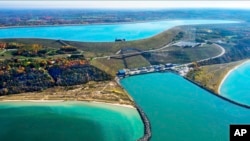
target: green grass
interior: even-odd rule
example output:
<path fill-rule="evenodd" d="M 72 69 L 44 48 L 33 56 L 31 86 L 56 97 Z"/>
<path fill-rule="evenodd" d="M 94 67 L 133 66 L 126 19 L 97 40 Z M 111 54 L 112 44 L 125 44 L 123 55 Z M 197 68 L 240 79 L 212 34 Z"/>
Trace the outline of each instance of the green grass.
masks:
<path fill-rule="evenodd" d="M 8 59 L 12 57 L 12 52 L 11 51 L 7 51 L 5 52 L 0 54 L 0 58 L 3 59 Z M 1 51 L 2 53 L 2 50 Z"/>
<path fill-rule="evenodd" d="M 28 39 L 24 38 L 18 38 L 14 39 L 0 39 L 0 41 L 7 42 L 16 42 L 24 44 L 30 44 L 28 45 L 35 44 L 40 44 L 46 47 L 52 48 L 59 49 L 62 45 L 55 40 L 45 39 L 38 39 L 26 38 Z"/>
<path fill-rule="evenodd" d="M 131 47 L 143 50 L 146 50 L 159 48 L 171 42 L 176 35 L 180 32 L 180 28 L 179 27 L 175 27 L 175 28 L 170 29 L 150 38 L 139 40 L 134 41 L 118 42 L 85 42 L 65 41 L 65 42 L 70 45 L 76 47 L 80 50 L 84 51 L 84 54 L 86 58 L 91 58 L 101 56 L 110 55 L 114 54 L 122 48 L 127 47 Z M 111 60 L 103 59 L 99 59 L 97 60 L 93 60 L 92 59 L 91 64 L 105 71 L 114 76 L 116 74 L 117 70 L 124 68 L 123 61 L 118 59 L 109 59 Z M 7 42 L 16 42 L 24 44 L 40 44 L 49 48 L 59 49 L 62 45 L 55 40 L 43 39 L 1 39 L 0 41 Z M 135 56 L 137 57 L 132 57 L 126 59 L 129 64 L 129 67 L 133 68 L 134 67 L 146 66 L 150 64 L 141 56 Z"/>
<path fill-rule="evenodd" d="M 165 49 L 167 50 L 163 51 L 152 53 L 150 57 L 147 57 L 148 60 L 152 63 L 178 63 L 176 64 L 182 63 L 186 63 L 196 61 L 214 56 L 218 55 L 221 51 L 221 49 L 213 45 L 207 45 L 203 47 L 185 48 L 177 47 L 175 46 L 167 48 Z"/>
<path fill-rule="evenodd" d="M 145 39 L 133 41 L 119 42 L 86 42 L 64 41 L 70 45 L 76 47 L 81 51 L 83 51 L 84 56 L 87 58 L 99 57 L 103 56 L 112 55 L 121 49 L 125 47 L 129 47 L 136 48 L 142 50 L 147 50 L 156 49 L 164 46 L 170 43 L 176 36 L 180 31 L 186 30 L 182 27 L 174 27 L 155 36 Z M 194 48 L 188 48 L 182 49 L 184 48 L 172 47 L 166 48 L 167 51 L 164 51 L 151 54 L 151 57 L 147 57 L 146 59 L 140 55 L 132 57 L 127 57 L 126 60 L 129 68 L 147 66 L 151 64 L 158 63 L 183 63 L 190 62 L 202 59 L 211 57 L 216 55 L 221 51 L 217 47 L 211 46 L 204 46 L 206 47 Z M 125 68 L 122 60 L 118 59 L 99 59 L 97 60 L 92 60 L 91 63 L 94 66 L 114 76 L 119 69 Z M 39 39 L 2 39 L 0 41 L 9 42 L 16 42 L 26 44 L 40 44 L 49 48 L 59 49 L 62 45 L 55 40 Z M 60 56 L 63 57 L 64 55 Z"/>
<path fill-rule="evenodd" d="M 92 63 L 90 64 L 106 72 L 107 73 L 113 75 L 111 76 L 115 76 L 117 72 L 119 69 L 123 69 L 125 66 L 123 65 L 123 61 L 119 59 L 96 59 L 98 60 L 93 60 L 89 63 Z"/>
<path fill-rule="evenodd" d="M 242 63 L 247 60 L 241 60 L 239 61 L 222 64 L 219 64 L 203 66 L 198 70 L 189 72 L 188 77 L 201 84 L 211 90 L 215 92 L 216 93 L 218 93 L 218 88 L 223 78 L 224 78 L 228 71 L 229 71 L 235 67 L 236 66 Z"/>
<path fill-rule="evenodd" d="M 119 50 L 124 47 L 132 47 L 137 48 L 142 50 L 155 49 L 163 46 L 167 44 L 172 41 L 173 38 L 179 33 L 180 29 L 179 27 L 175 27 L 170 29 L 150 38 L 139 40 L 134 41 L 118 42 L 83 42 L 69 41 L 65 41 L 66 43 L 79 49 L 88 52 L 93 52 L 100 55 L 108 55 L 113 54 Z M 43 45 L 44 46 L 54 48 L 60 48 L 62 45 L 55 40 L 43 39 L 0 39 L 0 41 L 7 42 L 16 42 L 26 44 L 34 44 L 34 43 Z"/>
<path fill-rule="evenodd" d="M 126 58 L 126 61 L 128 65 L 128 68 L 136 68 L 143 67 L 151 65 L 150 64 L 145 58 L 140 55 L 136 56 Z"/>

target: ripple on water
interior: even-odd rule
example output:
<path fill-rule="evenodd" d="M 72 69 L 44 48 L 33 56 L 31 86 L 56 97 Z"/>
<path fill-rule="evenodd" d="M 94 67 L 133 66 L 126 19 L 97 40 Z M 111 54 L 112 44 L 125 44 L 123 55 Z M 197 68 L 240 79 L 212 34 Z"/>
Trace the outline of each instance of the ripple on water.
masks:
<path fill-rule="evenodd" d="M 250 72 L 249 74 L 250 66 L 250 61 L 247 61 L 236 68 L 229 73 L 223 82 L 220 88 L 220 93 L 221 95 L 240 103 L 245 104 L 250 106 L 250 86 L 249 88 L 250 80 Z"/>
<path fill-rule="evenodd" d="M 151 37 L 175 26 L 182 25 L 206 24 L 220 24 L 235 23 L 239 23 L 238 21 L 220 20 L 170 20 L 168 21 L 156 21 L 150 22 L 134 23 L 112 24 L 79 25 L 71 26 L 58 26 L 36 27 L 14 28 L 6 28 L 0 29 L 0 38 L 35 38 L 52 39 L 59 40 L 57 39 L 66 40 L 76 41 L 95 42 L 113 42 L 117 38 L 124 38 L 127 40 L 135 40 L 147 38 Z"/>
<path fill-rule="evenodd" d="M 56 141 L 54 140 L 63 141 L 80 141 L 84 140 L 89 141 L 134 141 L 142 136 L 143 136 L 143 124 L 138 113 L 135 109 L 105 104 L 96 103 L 74 102 L 37 103 L 33 102 L 0 102 L 0 141 L 16 141 L 21 139 L 27 141 Z"/>
<path fill-rule="evenodd" d="M 230 103 L 204 90 L 183 78 L 175 74 L 169 73 L 152 73 L 154 74 L 140 75 L 126 78 L 121 81 L 121 83 L 126 90 L 130 93 L 133 98 L 141 107 L 147 115 L 151 123 L 152 131 L 152 141 L 161 141 L 165 140 L 172 141 L 200 141 L 201 139 L 204 141 L 224 141 L 229 140 L 229 124 L 237 124 L 250 123 L 250 110 Z"/>

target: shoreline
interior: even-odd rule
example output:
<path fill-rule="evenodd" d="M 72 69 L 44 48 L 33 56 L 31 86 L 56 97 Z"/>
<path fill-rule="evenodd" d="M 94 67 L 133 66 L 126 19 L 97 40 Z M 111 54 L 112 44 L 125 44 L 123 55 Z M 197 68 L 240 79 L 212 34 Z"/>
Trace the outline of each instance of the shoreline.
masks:
<path fill-rule="evenodd" d="M 18 28 L 25 28 L 40 27 L 51 27 L 66 26 L 84 26 L 99 25 L 109 25 L 124 24 L 128 24 L 143 23 L 152 22 L 167 21 L 172 21 L 174 20 L 164 19 L 160 19 L 158 20 L 154 20 L 136 21 L 124 22 L 120 22 L 104 23 L 94 23 L 78 24 L 64 24 L 50 25 L 52 24 L 44 25 L 34 25 L 26 26 L 28 25 L 16 26 L 6 26 L 0 27 L 0 29 Z"/>
<path fill-rule="evenodd" d="M 110 103 L 102 102 L 94 101 L 90 101 L 90 103 L 95 103 L 104 104 L 116 106 L 120 107 L 124 107 L 132 109 L 136 109 L 134 106 L 130 105 L 123 104 L 115 103 Z"/>
<path fill-rule="evenodd" d="M 222 85 L 224 82 L 232 72 L 239 68 L 240 66 L 246 64 L 244 63 L 249 63 L 250 61 L 250 60 L 247 60 L 243 62 L 233 68 L 227 72 L 225 76 L 223 78 L 219 85 L 218 90 L 217 90 L 219 95 L 221 95 L 221 89 Z"/>
<path fill-rule="evenodd" d="M 115 80 L 120 87 L 126 92 L 130 99 L 130 100 L 134 102 L 134 107 L 137 111 L 140 116 L 144 126 L 144 133 L 143 137 L 140 138 L 136 141 L 149 141 L 152 135 L 151 130 L 151 125 L 149 120 L 146 114 L 134 100 L 132 97 L 121 84 L 120 81 L 121 79 L 118 77 L 116 77 Z"/>
<path fill-rule="evenodd" d="M 137 21 L 121 22 L 104 23 L 94 23 L 78 24 L 58 24 L 54 25 L 50 24 L 46 25 L 29 25 L 13 26 L 2 26 L 1 25 L 0 30 L 3 29 L 20 28 L 25 28 L 42 27 L 49 27 L 72 26 L 84 26 L 101 25 L 110 25 L 127 24 L 133 24 L 140 23 L 157 22 L 168 22 L 172 21 L 191 20 L 195 20 L 214 21 L 225 21 L 229 22 L 230 21 L 230 23 L 225 23 L 225 24 L 229 24 L 242 23 L 246 21 L 239 20 L 227 20 L 211 19 L 159 19 L 157 20 L 147 20 Z M 176 25 L 179 26 L 185 26 L 186 24 L 184 24 L 182 25 Z M 195 24 L 187 24 L 187 25 L 197 25 Z M 217 24 L 222 24 L 224 23 L 214 23 Z M 209 22 L 208 24 L 210 24 Z"/>
<path fill-rule="evenodd" d="M 73 101 L 57 100 L 1 100 L 0 103 L 3 102 L 27 102 L 42 103 L 59 103 L 74 102 L 78 102 L 91 103 L 95 104 L 95 103 L 100 104 L 113 105 L 111 106 L 123 107 L 133 109 L 137 109 L 134 106 L 130 105 L 115 103 L 100 102 L 98 101 Z"/>
<path fill-rule="evenodd" d="M 148 20 L 142 21 L 122 22 L 104 23 L 100 23 L 80 24 L 69 24 L 45 25 L 32 25 L 26 26 L 28 25 L 16 26 L 6 26 L 0 27 L 0 31 L 3 30 L 23 28 L 42 28 L 65 27 L 69 27 L 80 26 L 78 27 L 87 26 L 100 26 L 107 25 L 105 26 L 114 25 L 124 25 L 144 23 L 148 23 L 167 22 L 176 22 L 177 20 L 177 25 L 176 23 L 169 27 L 167 27 L 163 30 L 157 33 L 151 34 L 153 35 L 148 35 L 144 37 L 137 37 L 137 36 L 132 39 L 126 39 L 126 42 L 131 42 L 135 41 L 148 39 L 153 37 L 164 32 L 173 28 L 182 26 L 186 26 L 207 25 L 211 25 L 216 24 L 214 25 L 221 24 L 239 24 L 244 22 L 246 21 L 236 20 L 228 20 L 210 19 L 160 19 L 156 20 Z M 91 39 L 84 40 L 86 39 L 70 39 L 63 37 L 1 37 L 0 40 L 16 39 L 39 39 L 56 40 L 71 41 L 75 42 L 94 43 L 113 43 L 114 41 L 114 39 L 106 39 L 102 41 L 98 41 Z M 186 23 L 178 24 L 178 21 L 206 21 L 206 23 Z M 214 22 L 216 21 L 220 21 L 218 23 Z M 209 21 L 215 21 L 210 23 Z"/>

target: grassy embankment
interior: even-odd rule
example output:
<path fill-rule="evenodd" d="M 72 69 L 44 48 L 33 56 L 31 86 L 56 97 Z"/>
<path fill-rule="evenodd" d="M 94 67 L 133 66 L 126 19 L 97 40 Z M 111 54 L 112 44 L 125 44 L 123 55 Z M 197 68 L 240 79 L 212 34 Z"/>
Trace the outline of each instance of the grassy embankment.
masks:
<path fill-rule="evenodd" d="M 122 89 L 113 81 L 107 82 L 91 82 L 86 84 L 64 87 L 58 86 L 44 90 L 41 92 L 33 92 L 10 95 L 1 96 L 0 99 L 3 100 L 75 100 L 96 101 L 113 103 L 128 104 L 133 104 L 126 92 Z M 115 54 L 116 52 L 125 47 L 132 47 L 137 48 L 143 50 L 154 49 L 159 48 L 171 42 L 180 29 L 179 28 L 175 28 L 164 32 L 158 35 L 151 38 L 136 41 L 122 42 L 100 43 L 91 43 L 77 42 L 67 41 L 66 43 L 72 46 L 77 47 L 80 51 L 84 51 L 84 56 L 90 59 L 94 57 L 109 55 Z M 91 61 L 91 64 L 101 69 L 114 76 L 118 69 L 124 68 L 123 61 L 119 59 L 97 59 Z M 23 44 L 39 44 L 44 46 L 47 48 L 58 49 L 63 45 L 56 40 L 38 39 L 2 39 L 0 41 L 9 42 L 15 42 Z M 128 67 L 132 68 L 135 67 L 146 66 L 150 64 L 145 58 L 140 55 L 131 57 L 125 59 L 128 64 Z M 46 56 L 51 58 L 55 58 L 59 56 Z M 13 56 L 7 56 L 10 57 L 15 57 Z"/>
<path fill-rule="evenodd" d="M 156 49 L 166 45 L 171 42 L 176 35 L 180 32 L 180 27 L 176 27 L 169 30 L 163 32 L 153 37 L 145 39 L 133 41 L 119 42 L 85 42 L 65 41 L 65 42 L 70 45 L 76 47 L 80 50 L 84 51 L 84 54 L 86 58 L 100 57 L 102 56 L 115 54 L 116 52 L 125 47 L 131 47 L 136 48 L 142 50 Z M 103 59 L 99 59 L 91 61 L 91 64 L 101 69 L 114 76 L 117 70 L 124 68 L 124 66 L 122 62 L 122 60 L 116 59 L 109 59 L 111 60 Z M 26 44 L 40 44 L 49 48 L 60 48 L 62 45 L 54 40 L 40 39 L 1 39 L 0 41 L 9 42 L 16 42 Z M 128 59 L 127 59 L 129 63 L 130 62 L 129 66 L 134 67 L 138 67 L 142 66 L 149 65 L 149 62 L 142 58 L 142 56 L 135 56 L 137 57 L 132 57 Z"/>
<path fill-rule="evenodd" d="M 173 46 L 167 48 L 165 49 L 167 50 L 154 53 L 152 53 L 150 57 L 147 57 L 147 61 L 148 60 L 152 63 L 156 62 L 159 63 L 174 63 L 178 64 L 187 63 L 200 60 L 203 59 L 209 58 L 209 57 L 217 55 L 221 52 L 221 49 L 213 45 L 210 45 L 206 44 L 199 47 L 189 48 L 185 48 Z"/>
<path fill-rule="evenodd" d="M 184 32 L 185 37 L 185 28 L 181 27 L 175 27 L 170 29 L 150 38 L 139 40 L 134 41 L 118 42 L 86 42 L 64 41 L 70 45 L 76 47 L 81 51 L 82 51 L 85 57 L 91 60 L 90 63 L 94 66 L 114 76 L 119 69 L 125 68 L 123 59 L 109 59 L 105 58 L 101 59 L 94 59 L 92 58 L 113 55 L 118 51 L 123 48 L 127 47 L 134 48 L 142 50 L 150 50 L 160 48 L 167 45 L 174 40 L 181 40 L 181 38 L 177 36 L 180 32 Z M 164 51 L 160 51 L 152 53 L 147 57 L 140 55 L 125 58 L 128 68 L 147 66 L 151 64 L 164 63 L 183 63 L 195 61 L 218 54 L 218 48 L 212 46 L 205 46 L 207 47 L 189 48 L 185 48 L 175 47 L 165 48 Z M 59 49 L 62 45 L 58 42 L 54 40 L 40 39 L 2 39 L 2 41 L 16 42 L 26 44 L 34 44 L 32 43 L 40 44 L 49 48 L 54 48 Z"/>
<path fill-rule="evenodd" d="M 239 65 L 245 61 L 247 60 L 240 60 L 242 61 L 230 62 L 232 63 L 219 64 L 204 66 L 200 67 L 200 68 L 189 72 L 187 76 L 189 78 L 199 83 L 209 89 L 218 94 L 218 89 L 221 82 L 228 72 L 236 66 Z"/>
<path fill-rule="evenodd" d="M 112 81 L 110 82 L 94 82 L 82 85 L 73 86 L 67 87 L 56 87 L 47 89 L 41 92 L 34 92 L 26 93 L 11 95 L 1 96 L 1 100 L 78 100 L 97 101 L 114 103 L 129 104 L 133 103 L 129 98 L 129 97 L 124 90 L 120 88 L 117 84 Z M 171 30 L 163 32 L 163 33 L 151 38 L 137 41 L 123 42 L 101 43 L 93 43 L 75 42 L 67 41 L 68 44 L 74 46 L 83 51 L 86 58 L 89 58 L 101 56 L 115 54 L 119 50 L 124 47 L 135 47 L 144 50 L 152 49 L 161 47 L 170 42 L 174 36 L 178 33 L 178 30 Z M 108 59 L 100 59 L 91 61 L 91 64 L 101 69 L 114 76 L 118 69 L 124 68 L 122 60 L 114 59 L 106 60 Z M 48 48 L 58 49 L 63 45 L 58 42 L 54 40 L 40 39 L 3 39 L 0 41 L 9 42 L 16 42 L 24 44 L 39 44 L 44 46 Z M 142 66 L 150 64 L 141 56 L 134 56 L 126 59 L 130 67 L 134 67 L 142 65 Z M 53 58 L 53 56 L 49 56 L 47 57 Z M 70 90 L 66 89 L 70 88 Z"/>
<path fill-rule="evenodd" d="M 75 47 L 84 52 L 84 56 L 89 59 L 91 64 L 113 76 L 115 76 L 117 70 L 124 68 L 124 64 L 123 60 L 119 59 L 93 59 L 94 57 L 98 57 L 115 54 L 116 52 L 125 47 L 129 47 L 136 48 L 142 50 L 150 50 L 159 48 L 164 46 L 173 41 L 179 35 L 177 34 L 186 30 L 180 27 L 175 27 L 159 34 L 153 37 L 146 39 L 134 41 L 118 42 L 105 42 L 101 43 L 64 41 L 68 44 Z M 33 99 L 56 100 L 54 99 L 63 100 L 93 100 L 100 101 L 125 103 L 127 104 L 131 103 L 127 94 L 118 86 L 112 88 L 112 90 L 106 90 L 106 82 L 95 82 L 82 85 L 72 86 L 64 88 L 65 87 L 60 87 L 50 88 L 42 92 L 3 96 L 3 99 Z M 149 54 L 155 58 L 152 62 L 149 58 L 145 58 L 141 55 L 130 57 L 125 58 L 128 68 L 132 68 L 136 67 L 147 66 L 151 63 L 155 61 L 158 63 L 167 63 L 165 62 L 178 63 L 189 62 L 198 60 L 213 56 L 218 53 L 218 48 L 211 46 L 207 46 L 205 47 L 191 48 L 171 47 L 164 49 L 166 51 L 160 51 Z M 40 44 L 49 48 L 58 49 L 63 45 L 55 40 L 39 39 L 2 39 L 0 41 L 9 42 L 16 42 L 26 44 Z M 57 56 L 49 56 L 52 57 L 59 57 Z"/>

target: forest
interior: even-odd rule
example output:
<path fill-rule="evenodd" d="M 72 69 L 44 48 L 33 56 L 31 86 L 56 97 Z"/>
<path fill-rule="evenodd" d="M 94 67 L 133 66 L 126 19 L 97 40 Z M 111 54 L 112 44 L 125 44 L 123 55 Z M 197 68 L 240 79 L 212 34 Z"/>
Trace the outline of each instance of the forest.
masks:
<path fill-rule="evenodd" d="M 40 91 L 51 87 L 58 86 L 69 86 L 86 83 L 90 81 L 95 81 L 110 80 L 112 77 L 99 69 L 91 65 L 89 65 L 88 61 L 84 60 L 75 59 L 69 58 L 58 58 L 56 59 L 7 59 L 0 62 L 0 95 L 13 94 L 25 92 Z"/>

